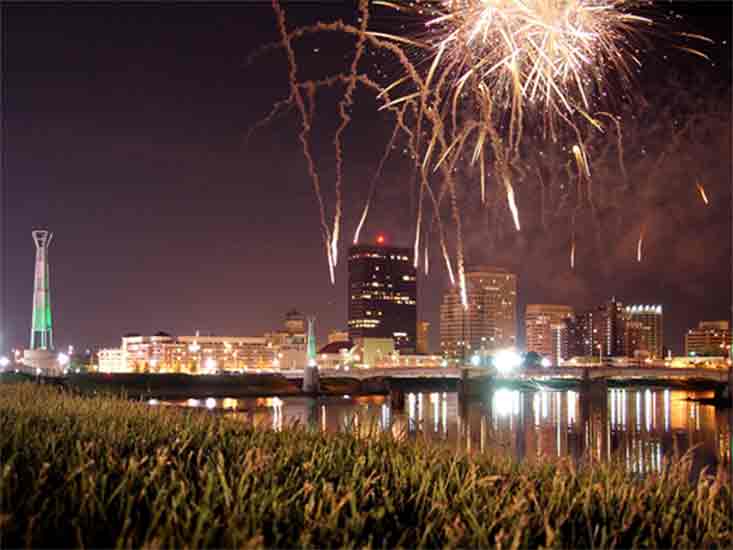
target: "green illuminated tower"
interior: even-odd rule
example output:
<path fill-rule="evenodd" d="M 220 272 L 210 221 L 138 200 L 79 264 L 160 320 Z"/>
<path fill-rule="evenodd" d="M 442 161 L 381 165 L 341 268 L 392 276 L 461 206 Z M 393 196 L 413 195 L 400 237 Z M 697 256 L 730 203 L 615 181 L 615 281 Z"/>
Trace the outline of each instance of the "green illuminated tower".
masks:
<path fill-rule="evenodd" d="M 308 317 L 307 322 L 308 331 L 307 334 L 307 366 L 313 367 L 316 366 L 316 342 L 314 325 L 315 323 L 315 317 Z"/>
<path fill-rule="evenodd" d="M 36 248 L 32 322 L 31 332 L 30 349 L 53 350 L 53 337 L 49 279 L 48 248 L 52 239 L 52 233 L 44 230 L 34 230 L 32 235 Z"/>
<path fill-rule="evenodd" d="M 315 317 L 308 317 L 307 321 L 308 325 L 307 340 L 307 363 L 304 369 L 303 386 L 304 393 L 313 394 L 317 394 L 320 390 L 319 372 L 317 363 L 315 329 Z"/>

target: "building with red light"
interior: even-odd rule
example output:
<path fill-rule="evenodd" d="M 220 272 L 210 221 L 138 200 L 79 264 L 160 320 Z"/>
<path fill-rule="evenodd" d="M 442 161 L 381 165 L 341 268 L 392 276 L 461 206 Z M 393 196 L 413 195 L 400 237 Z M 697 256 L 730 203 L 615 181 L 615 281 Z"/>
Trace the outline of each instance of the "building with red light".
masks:
<path fill-rule="evenodd" d="M 405 353 L 414 353 L 416 349 L 417 309 L 417 274 L 413 263 L 412 252 L 409 248 L 386 246 L 384 237 L 379 235 L 376 245 L 356 245 L 349 248 L 348 269 L 348 328 L 349 338 L 353 341 L 366 338 L 393 338 L 395 349 Z"/>

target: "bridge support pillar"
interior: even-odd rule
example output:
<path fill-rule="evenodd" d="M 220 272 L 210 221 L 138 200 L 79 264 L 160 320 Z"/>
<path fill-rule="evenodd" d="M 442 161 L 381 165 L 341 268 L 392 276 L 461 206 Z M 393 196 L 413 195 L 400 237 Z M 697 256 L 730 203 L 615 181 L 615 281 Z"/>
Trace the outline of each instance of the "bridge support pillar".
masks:
<path fill-rule="evenodd" d="M 309 394 L 316 394 L 320 392 L 320 380 L 318 367 L 309 365 L 304 368 L 303 392 Z"/>
<path fill-rule="evenodd" d="M 733 367 L 730 367 L 728 373 L 728 377 L 727 381 L 723 386 L 719 386 L 715 391 L 715 398 L 721 400 L 729 401 L 733 401 Z"/>
<path fill-rule="evenodd" d="M 394 415 L 394 411 L 403 411 L 405 404 L 405 396 L 404 391 L 397 389 L 389 388 L 389 393 L 391 409 Z"/>

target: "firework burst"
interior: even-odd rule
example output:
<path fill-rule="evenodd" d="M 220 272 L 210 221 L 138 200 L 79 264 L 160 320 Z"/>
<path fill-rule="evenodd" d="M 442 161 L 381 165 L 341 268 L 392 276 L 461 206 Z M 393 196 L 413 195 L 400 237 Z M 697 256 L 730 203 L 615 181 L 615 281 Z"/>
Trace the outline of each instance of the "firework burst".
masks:
<path fill-rule="evenodd" d="M 480 205 L 487 207 L 497 202 L 486 199 L 492 188 L 503 193 L 516 232 L 520 230 L 521 185 L 530 146 L 524 134 L 531 134 L 532 143 L 558 143 L 566 155 L 567 176 L 577 184 L 577 210 L 585 203 L 595 212 L 591 181 L 593 160 L 585 144 L 593 142 L 592 135 L 606 134 L 606 125 L 615 126 L 618 161 L 622 175 L 627 181 L 620 117 L 606 110 L 607 99 L 624 95 L 642 65 L 637 53 L 647 30 L 655 23 L 639 10 L 652 4 L 646 0 L 375 0 L 371 5 L 399 12 L 422 30 L 415 33 L 381 32 L 372 28 L 368 0 L 359 0 L 359 26 L 337 21 L 286 30 L 284 13 L 277 0 L 272 0 L 284 49 L 290 66 L 290 97 L 275 105 L 263 124 L 288 107 L 296 106 L 302 122 L 300 138 L 319 205 L 322 231 L 330 275 L 333 282 L 342 222 L 343 134 L 351 121 L 349 111 L 357 85 L 366 86 L 395 118 L 395 128 L 375 172 L 354 236 L 355 244 L 365 224 L 377 184 L 390 151 L 404 137 L 418 187 L 413 261 L 417 268 L 422 253 L 427 274 L 429 236 L 435 233 L 451 282 L 459 286 L 464 307 L 466 298 L 461 200 L 469 195 L 458 191 L 458 170 L 478 164 Z M 336 153 L 335 209 L 332 227 L 328 227 L 320 180 L 308 140 L 313 119 L 315 90 L 341 83 L 345 92 L 337 107 L 340 123 L 332 139 Z M 292 43 L 305 35 L 325 32 L 342 33 L 356 39 L 354 54 L 347 72 L 318 81 L 299 82 Z M 401 73 L 383 83 L 387 69 L 378 71 L 381 77 L 370 77 L 359 71 L 361 59 L 377 50 L 397 61 Z M 455 227 L 455 255 L 450 254 L 440 215 L 445 200 Z M 425 229 L 424 202 L 433 208 L 433 227 Z M 570 267 L 575 268 L 576 239 L 573 230 Z M 644 232 L 642 228 L 637 247 L 637 261 L 641 261 Z M 682 33 L 686 40 L 708 40 L 698 35 Z M 706 57 L 692 47 L 678 46 L 683 51 Z M 697 186 L 706 204 L 704 190 Z"/>

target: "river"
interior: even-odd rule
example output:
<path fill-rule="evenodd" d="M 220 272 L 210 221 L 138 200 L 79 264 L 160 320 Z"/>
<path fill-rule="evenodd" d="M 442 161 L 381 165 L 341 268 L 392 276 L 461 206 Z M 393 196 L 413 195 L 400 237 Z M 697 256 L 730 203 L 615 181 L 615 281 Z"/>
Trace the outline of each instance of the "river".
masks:
<path fill-rule="evenodd" d="M 589 456 L 599 460 L 620 459 L 631 471 L 643 474 L 659 470 L 663 463 L 687 451 L 692 452 L 694 472 L 704 467 L 731 466 L 731 439 L 730 410 L 699 403 L 693 399 L 712 397 L 713 392 L 642 386 L 583 392 L 576 390 L 542 390 L 532 391 L 498 388 L 478 398 L 460 400 L 456 392 L 420 392 L 396 394 L 389 396 L 343 396 L 314 399 L 305 397 L 231 399 L 227 398 L 175 401 L 151 400 L 152 404 L 198 407 L 225 414 L 247 423 L 278 430 L 292 423 L 309 424 L 329 432 L 351 429 L 389 431 L 397 438 L 420 438 L 467 452 L 490 453 L 524 461 L 543 460 L 552 457 L 569 457 L 576 460 Z"/>

